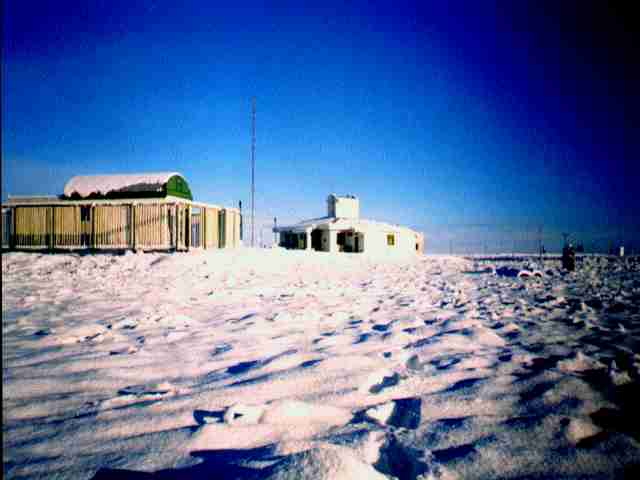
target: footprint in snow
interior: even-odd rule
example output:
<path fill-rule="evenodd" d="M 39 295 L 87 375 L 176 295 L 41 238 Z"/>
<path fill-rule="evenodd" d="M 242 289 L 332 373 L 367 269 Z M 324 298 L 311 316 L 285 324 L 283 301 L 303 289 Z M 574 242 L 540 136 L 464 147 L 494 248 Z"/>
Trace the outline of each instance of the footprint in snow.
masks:
<path fill-rule="evenodd" d="M 118 391 L 118 395 L 134 395 L 138 396 L 149 395 L 164 395 L 171 392 L 175 392 L 175 388 L 170 382 L 159 383 L 141 384 L 129 386 L 123 388 Z"/>
<path fill-rule="evenodd" d="M 223 416 L 224 422 L 230 426 L 263 424 L 282 425 L 302 425 L 315 424 L 342 425 L 347 423 L 351 418 L 350 410 L 338 407 L 295 400 L 283 400 L 271 403 L 252 405 L 237 403 L 227 408 Z"/>
<path fill-rule="evenodd" d="M 124 330 L 129 329 L 134 329 L 138 326 L 138 322 L 134 319 L 126 318 L 116 322 L 108 327 L 108 328 L 113 329 L 120 329 Z"/>
<path fill-rule="evenodd" d="M 460 362 L 461 360 L 460 358 L 450 357 L 445 358 L 440 358 L 432 360 L 431 363 L 439 370 L 443 370 L 447 369 Z"/>
<path fill-rule="evenodd" d="M 211 356 L 215 356 L 220 355 L 229 351 L 233 349 L 233 347 L 229 344 L 227 343 L 223 343 L 216 346 L 211 354 Z"/>
<path fill-rule="evenodd" d="M 377 324 L 373 326 L 372 329 L 379 332 L 384 332 L 388 330 L 391 324 Z"/>
<path fill-rule="evenodd" d="M 156 403 L 166 397 L 174 394 L 178 391 L 172 384 L 165 382 L 158 384 L 144 384 L 128 386 L 121 389 L 117 392 L 117 396 L 100 402 L 98 410 L 102 411 L 112 409 L 117 409 L 132 406 L 146 406 L 152 403 Z"/>
<path fill-rule="evenodd" d="M 256 360 L 254 361 L 241 362 L 226 369 L 228 374 L 234 375 L 238 375 L 246 372 L 260 365 L 259 361 Z"/>
<path fill-rule="evenodd" d="M 355 418 L 362 416 L 366 419 L 374 421 L 382 425 L 389 425 L 397 427 L 412 429 L 418 428 L 421 418 L 421 407 L 422 401 L 419 397 L 395 400 L 369 408 L 363 412 L 357 412 Z"/>
<path fill-rule="evenodd" d="M 399 384 L 401 379 L 400 375 L 396 372 L 391 372 L 386 370 L 382 370 L 371 373 L 360 386 L 360 391 L 363 393 L 368 393 L 377 394 L 381 392 L 385 389 Z"/>

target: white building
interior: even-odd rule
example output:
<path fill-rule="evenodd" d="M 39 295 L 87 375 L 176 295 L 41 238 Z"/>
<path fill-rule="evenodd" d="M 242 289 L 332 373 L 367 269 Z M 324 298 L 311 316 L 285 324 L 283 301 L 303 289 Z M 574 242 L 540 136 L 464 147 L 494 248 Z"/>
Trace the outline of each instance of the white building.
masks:
<path fill-rule="evenodd" d="M 332 194 L 327 199 L 327 216 L 319 218 L 303 221 L 294 225 L 274 227 L 273 231 L 279 234 L 279 246 L 290 249 L 302 249 L 328 252 L 379 253 L 422 253 L 424 249 L 424 238 L 423 234 L 405 227 L 359 218 L 359 200 L 353 195 L 339 196 Z"/>

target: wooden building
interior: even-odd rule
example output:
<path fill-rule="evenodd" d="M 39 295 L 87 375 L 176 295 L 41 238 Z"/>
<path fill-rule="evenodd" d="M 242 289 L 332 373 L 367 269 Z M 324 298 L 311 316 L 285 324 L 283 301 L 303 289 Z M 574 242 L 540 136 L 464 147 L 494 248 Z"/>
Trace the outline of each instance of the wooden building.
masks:
<path fill-rule="evenodd" d="M 194 201 L 186 178 L 175 172 L 133 175 L 106 175 L 73 177 L 65 186 L 64 195 L 48 197 L 10 197 L 2 207 L 2 247 L 12 249 L 73 249 L 118 250 L 122 249 L 145 250 L 188 250 L 192 248 L 229 248 L 241 245 L 241 213 L 238 209 L 218 206 Z"/>

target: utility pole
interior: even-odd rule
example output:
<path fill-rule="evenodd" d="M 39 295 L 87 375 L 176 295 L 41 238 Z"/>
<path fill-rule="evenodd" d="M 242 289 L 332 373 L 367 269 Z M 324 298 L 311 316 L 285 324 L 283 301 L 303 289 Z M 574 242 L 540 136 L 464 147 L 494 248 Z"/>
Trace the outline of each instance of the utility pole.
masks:
<path fill-rule="evenodd" d="M 255 145 L 256 141 L 255 137 L 256 135 L 255 131 L 256 115 L 256 100 L 254 96 L 252 99 L 252 139 L 251 162 L 251 246 L 254 247 L 255 245 Z"/>
<path fill-rule="evenodd" d="M 543 248 L 542 244 L 543 232 L 543 227 L 541 223 L 538 228 L 538 247 L 539 257 L 541 265 L 542 265 L 543 259 L 543 253 L 542 248 Z"/>

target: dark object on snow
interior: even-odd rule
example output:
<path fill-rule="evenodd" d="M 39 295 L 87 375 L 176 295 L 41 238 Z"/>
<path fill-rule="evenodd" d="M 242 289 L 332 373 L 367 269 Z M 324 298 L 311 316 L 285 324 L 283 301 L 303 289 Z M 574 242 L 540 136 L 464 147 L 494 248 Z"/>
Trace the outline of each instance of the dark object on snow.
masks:
<path fill-rule="evenodd" d="M 563 246 L 562 257 L 562 266 L 564 270 L 571 271 L 575 271 L 576 262 L 575 251 L 574 247 L 570 244 Z"/>
<path fill-rule="evenodd" d="M 500 276 L 513 277 L 513 278 L 517 277 L 520 271 L 520 270 L 516 269 L 505 266 L 496 269 L 496 274 Z"/>
<path fill-rule="evenodd" d="M 463 271 L 464 272 L 462 273 L 475 275 L 476 274 L 491 274 L 495 273 L 495 268 L 491 266 L 487 266 L 487 267 L 481 269 L 477 269 L 473 270 Z"/>

